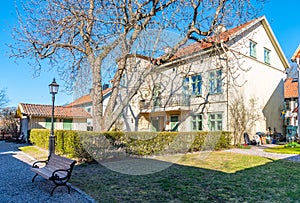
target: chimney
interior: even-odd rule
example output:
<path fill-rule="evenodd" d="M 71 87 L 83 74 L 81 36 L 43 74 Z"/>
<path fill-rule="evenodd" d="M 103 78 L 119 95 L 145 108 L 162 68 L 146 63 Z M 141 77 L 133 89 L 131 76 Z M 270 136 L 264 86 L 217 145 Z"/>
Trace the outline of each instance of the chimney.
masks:
<path fill-rule="evenodd" d="M 216 29 L 215 32 L 215 33 L 219 33 L 218 34 L 226 31 L 227 30 L 225 26 L 223 24 L 219 24 Z"/>

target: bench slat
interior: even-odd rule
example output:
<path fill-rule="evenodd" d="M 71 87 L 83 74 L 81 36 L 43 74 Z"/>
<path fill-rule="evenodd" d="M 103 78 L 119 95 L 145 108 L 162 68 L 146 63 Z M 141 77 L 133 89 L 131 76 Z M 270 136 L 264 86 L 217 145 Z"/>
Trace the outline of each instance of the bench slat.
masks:
<path fill-rule="evenodd" d="M 37 167 L 37 163 L 41 163 L 39 162 L 35 162 L 32 167 L 31 170 L 37 174 L 33 177 L 32 181 L 33 183 L 35 178 L 38 174 L 46 179 L 51 180 L 55 183 L 56 186 L 52 189 L 51 194 L 52 195 L 57 186 L 66 186 L 68 189 L 69 194 L 70 192 L 70 187 L 66 184 L 71 176 L 71 173 L 76 162 L 76 161 L 63 157 L 58 156 L 54 154 L 51 154 L 48 159 L 47 164 L 42 168 L 35 168 Z"/>

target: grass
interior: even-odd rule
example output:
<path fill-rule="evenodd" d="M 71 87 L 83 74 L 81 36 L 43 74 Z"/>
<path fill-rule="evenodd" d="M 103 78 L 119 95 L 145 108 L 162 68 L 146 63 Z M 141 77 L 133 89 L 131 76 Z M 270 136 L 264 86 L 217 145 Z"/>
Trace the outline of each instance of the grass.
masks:
<path fill-rule="evenodd" d="M 265 149 L 264 151 L 273 153 L 288 154 L 300 154 L 300 148 L 298 147 L 293 148 L 289 147 L 285 148 L 284 145 L 279 145 L 281 146 L 278 146 L 270 148 Z"/>
<path fill-rule="evenodd" d="M 169 167 L 154 173 L 143 175 L 131 175 L 125 174 L 128 170 L 128 164 L 133 160 L 127 160 L 123 162 L 117 162 L 98 164 L 82 164 L 75 166 L 71 179 L 71 183 L 91 196 L 98 202 L 299 202 L 300 187 L 298 181 L 300 177 L 300 163 L 283 160 L 275 160 L 261 157 L 221 152 L 206 153 L 195 153 L 183 155 L 167 156 L 155 157 L 155 159 L 140 159 L 145 165 L 147 169 L 155 168 L 158 165 L 169 163 Z M 125 164 L 118 168 L 119 172 L 112 170 L 102 165 L 110 166 L 114 164 L 120 165 Z M 134 165 L 134 169 L 141 165 Z"/>
<path fill-rule="evenodd" d="M 37 160 L 47 160 L 48 156 L 48 152 L 47 151 L 36 146 L 26 146 L 18 148 L 25 153 L 31 156 L 32 157 L 33 157 Z"/>

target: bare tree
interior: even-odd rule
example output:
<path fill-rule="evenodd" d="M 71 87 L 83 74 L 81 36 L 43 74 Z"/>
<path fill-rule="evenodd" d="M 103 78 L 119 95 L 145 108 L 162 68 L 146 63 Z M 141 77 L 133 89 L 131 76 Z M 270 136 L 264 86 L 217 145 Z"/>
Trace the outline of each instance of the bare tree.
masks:
<path fill-rule="evenodd" d="M 15 115 L 16 111 L 16 108 L 14 107 L 5 107 L 7 108 L 2 108 L 0 112 L 0 117 L 2 124 L 2 128 L 3 132 L 7 133 L 11 135 L 16 138 L 18 137 L 18 128 L 20 124 L 19 123 L 19 119 L 17 119 Z"/>
<path fill-rule="evenodd" d="M 95 130 L 109 130 L 129 102 L 137 93 L 145 78 L 171 59 L 178 50 L 191 40 L 201 43 L 204 41 L 214 43 L 208 37 L 219 33 L 218 25 L 232 26 L 244 22 L 256 14 L 257 3 L 253 4 L 248 0 L 132 0 L 109 0 L 105 1 L 89 0 L 43 0 L 39 1 L 27 0 L 17 9 L 19 16 L 19 27 L 14 31 L 16 42 L 12 47 L 12 56 L 19 58 L 29 58 L 38 75 L 45 61 L 49 63 L 51 67 L 56 67 L 62 78 L 64 78 L 71 87 L 83 66 L 90 67 L 92 78 L 93 122 Z M 152 60 L 136 80 L 121 103 L 117 103 L 120 87 L 120 82 L 126 70 L 127 58 L 129 54 L 136 53 L 137 43 L 143 45 L 140 37 L 144 31 L 149 29 L 160 30 L 170 30 L 177 33 L 181 36 L 170 48 L 167 53 L 160 55 L 159 60 Z M 103 105 L 102 88 L 105 72 L 112 69 L 104 62 L 112 55 L 116 55 L 114 63 L 118 63 L 113 72 L 113 80 L 112 93 L 105 112 L 103 112 Z M 148 53 L 149 58 L 156 58 L 155 46 Z M 143 54 L 147 51 L 142 49 Z"/>
<path fill-rule="evenodd" d="M 7 99 L 6 91 L 4 90 L 0 90 L 0 108 L 3 108 L 9 101 L 8 97 Z"/>
<path fill-rule="evenodd" d="M 239 144 L 242 142 L 243 134 L 248 131 L 251 131 L 251 129 L 257 120 L 261 119 L 256 102 L 255 98 L 250 99 L 248 105 L 246 105 L 244 98 L 240 96 L 233 100 L 229 106 L 229 111 L 231 119 L 231 127 L 233 135 L 233 139 L 234 145 Z"/>

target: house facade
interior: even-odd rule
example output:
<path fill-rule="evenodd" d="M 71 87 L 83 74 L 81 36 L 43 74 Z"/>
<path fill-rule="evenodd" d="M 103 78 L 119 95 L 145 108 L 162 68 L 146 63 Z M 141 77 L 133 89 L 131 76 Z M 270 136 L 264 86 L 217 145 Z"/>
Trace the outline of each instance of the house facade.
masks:
<path fill-rule="evenodd" d="M 285 80 L 284 87 L 285 107 L 285 109 L 283 113 L 284 115 L 285 122 L 285 127 L 287 136 L 291 136 L 297 132 L 298 120 L 298 78 L 288 78 Z"/>
<path fill-rule="evenodd" d="M 20 103 L 17 110 L 16 115 L 20 120 L 20 133 L 23 134 L 26 141 L 28 140 L 28 131 L 32 129 L 51 129 L 52 106 L 48 105 L 32 104 Z M 54 129 L 67 130 L 80 130 L 84 131 L 87 130 L 87 120 L 92 116 L 82 108 L 75 107 L 73 108 L 61 106 L 55 106 L 54 110 Z"/>
<path fill-rule="evenodd" d="M 300 45 L 299 45 L 292 57 L 291 60 L 291 61 L 296 63 L 297 64 L 298 74 L 298 80 L 299 80 L 300 76 L 300 70 L 299 72 L 300 66 Z M 298 128 L 297 131 L 299 137 L 300 134 L 300 119 L 298 119 L 297 124 Z M 298 109 L 300 103 L 299 102 L 299 97 L 298 98 L 298 105 L 296 113 L 297 113 L 297 117 L 299 117 L 300 113 Z M 300 84 L 298 81 L 298 97 L 299 95 L 300 85 Z"/>
<path fill-rule="evenodd" d="M 202 43 L 194 43 L 179 50 L 170 61 L 160 66 L 160 69 L 144 79 L 144 83 L 123 113 L 124 130 L 131 131 L 218 131 L 222 130 L 230 131 L 234 125 L 231 121 L 230 105 L 238 98 L 242 98 L 245 108 L 256 110 L 259 118 L 252 123 L 249 135 L 259 131 L 266 131 L 267 127 L 275 128 L 279 132 L 283 133 L 283 120 L 281 116 L 284 100 L 284 87 L 285 71 L 289 66 L 288 62 L 281 49 L 265 17 L 261 17 L 229 30 L 222 29 L 221 34 L 217 37 L 209 39 Z M 127 76 L 136 74 L 137 71 L 145 71 L 148 64 L 153 63 L 153 59 L 133 54 L 128 60 Z M 132 82 L 124 85 L 123 93 L 127 92 Z"/>
<path fill-rule="evenodd" d="M 73 108 L 82 108 L 91 115 L 93 114 L 93 108 L 91 94 L 87 94 L 75 100 L 66 106 L 66 107 Z M 103 110 L 105 111 L 107 104 L 109 99 L 108 99 L 111 94 L 112 89 L 107 86 L 109 85 L 105 85 L 102 92 L 103 96 Z M 91 117 L 87 119 L 87 130 L 89 131 L 93 131 L 93 121 L 92 117 Z"/>

